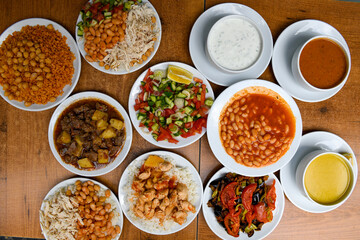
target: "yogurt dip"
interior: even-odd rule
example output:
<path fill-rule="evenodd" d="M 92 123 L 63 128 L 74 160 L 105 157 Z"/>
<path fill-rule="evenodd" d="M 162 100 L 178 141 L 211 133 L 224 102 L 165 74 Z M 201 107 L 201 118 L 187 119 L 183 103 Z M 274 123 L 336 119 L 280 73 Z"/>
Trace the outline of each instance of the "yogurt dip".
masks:
<path fill-rule="evenodd" d="M 221 67 L 222 67 L 228 70 L 237 71 L 243 70 L 254 64 L 258 59 L 262 49 L 262 40 L 259 32 L 253 23 L 241 16 L 228 16 L 221 19 L 213 25 L 209 33 L 207 41 L 207 46 L 208 52 L 212 60 Z"/>

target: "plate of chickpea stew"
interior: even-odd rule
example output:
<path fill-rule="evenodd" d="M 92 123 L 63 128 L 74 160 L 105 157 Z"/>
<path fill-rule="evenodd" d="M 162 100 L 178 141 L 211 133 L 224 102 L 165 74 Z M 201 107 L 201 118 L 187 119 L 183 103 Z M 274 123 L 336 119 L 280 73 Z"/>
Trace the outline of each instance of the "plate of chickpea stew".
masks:
<path fill-rule="evenodd" d="M 235 84 L 226 89 L 216 100 L 209 114 L 207 127 L 209 144 L 214 154 L 221 163 L 226 167 L 239 174 L 250 176 L 262 176 L 277 171 L 288 163 L 296 152 L 300 142 L 302 131 L 302 121 L 300 112 L 295 102 L 282 88 L 275 84 L 264 80 L 246 80 Z"/>
<path fill-rule="evenodd" d="M 86 178 L 70 178 L 59 183 L 51 189 L 45 197 L 41 205 L 39 213 L 40 217 L 40 224 L 43 234 L 47 240 L 51 240 L 55 239 L 60 240 L 72 239 L 76 240 L 85 239 L 97 239 L 101 238 L 109 240 L 114 239 L 119 239 L 123 228 L 123 216 L 120 204 L 113 192 L 104 185 L 94 180 Z"/>
<path fill-rule="evenodd" d="M 154 56 L 160 44 L 161 36 L 161 24 L 159 16 L 155 9 L 149 1 L 135 0 L 137 1 L 124 1 L 116 0 L 114 1 L 104 0 L 98 1 L 89 1 L 82 9 L 78 18 L 76 28 L 76 39 L 79 48 L 82 55 L 88 63 L 98 70 L 107 73 L 117 75 L 127 74 L 135 71 L 146 65 Z"/>
<path fill-rule="evenodd" d="M 67 30 L 60 25 L 50 20 L 38 18 L 32 18 L 20 21 L 12 25 L 1 34 L 0 39 L 0 95 L 10 104 L 20 109 L 30 111 L 41 111 L 49 109 L 57 105 L 69 96 L 76 85 L 78 81 L 81 69 L 81 61 L 79 52 L 76 44 L 72 37 Z"/>
<path fill-rule="evenodd" d="M 52 153 L 60 164 L 68 170 L 76 174 L 83 176 L 99 176 L 108 173 L 117 167 L 126 157 L 130 149 L 132 141 L 132 128 L 130 120 L 124 108 L 114 99 L 104 94 L 97 92 L 83 92 L 74 95 L 65 100 L 55 111 L 50 120 L 48 134 L 48 139 Z"/>

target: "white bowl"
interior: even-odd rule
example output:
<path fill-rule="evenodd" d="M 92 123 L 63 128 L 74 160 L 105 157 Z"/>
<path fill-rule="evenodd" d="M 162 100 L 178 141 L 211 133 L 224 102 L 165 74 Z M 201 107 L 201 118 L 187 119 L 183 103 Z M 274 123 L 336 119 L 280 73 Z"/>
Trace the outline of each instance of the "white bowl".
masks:
<path fill-rule="evenodd" d="M 262 239 L 269 235 L 278 225 L 282 217 L 284 211 L 285 203 L 285 199 L 282 187 L 280 182 L 274 174 L 269 174 L 269 178 L 266 182 L 267 185 L 271 185 L 275 179 L 276 196 L 275 209 L 273 212 L 273 219 L 271 222 L 265 223 L 260 231 L 255 231 L 253 236 L 249 238 L 246 233 L 240 232 L 239 237 L 234 237 L 227 233 L 224 226 L 220 225 L 216 219 L 213 208 L 207 206 L 207 202 L 211 199 L 212 191 L 210 187 L 209 187 L 211 182 L 222 177 L 227 173 L 233 171 L 226 168 L 222 168 L 214 174 L 208 182 L 204 190 L 203 207 L 203 213 L 207 224 L 214 233 L 219 237 L 223 239 L 232 240 L 241 240 Z"/>
<path fill-rule="evenodd" d="M 9 35 L 16 31 L 20 31 L 22 27 L 27 26 L 31 26 L 42 25 L 46 26 L 52 24 L 55 30 L 58 30 L 61 34 L 67 38 L 66 42 L 69 47 L 71 52 L 74 54 L 75 58 L 73 64 L 74 69 L 74 73 L 71 81 L 71 85 L 66 85 L 63 89 L 63 94 L 58 96 L 55 102 L 49 102 L 45 104 L 33 104 L 29 107 L 25 107 L 24 102 L 20 102 L 15 100 L 9 100 L 8 97 L 5 97 L 3 88 L 0 86 L 0 94 L 4 100 L 16 108 L 28 111 L 43 111 L 52 108 L 56 106 L 66 99 L 71 93 L 75 87 L 78 81 L 80 75 L 81 67 L 81 57 L 77 46 L 73 38 L 69 32 L 63 27 L 55 22 L 47 19 L 37 18 L 30 18 L 18 22 L 12 25 L 3 32 L 0 37 L 0 46 Z"/>
<path fill-rule="evenodd" d="M 316 91 L 323 91 L 321 92 L 332 91 L 337 88 L 341 85 L 344 85 L 348 78 L 350 72 L 351 66 L 351 58 L 344 45 L 334 37 L 322 35 L 318 35 L 309 39 L 304 43 L 299 46 L 295 51 L 292 58 L 291 65 L 292 72 L 294 76 L 301 85 L 305 88 L 309 90 Z M 306 80 L 302 74 L 300 67 L 300 57 L 303 50 L 306 45 L 313 40 L 323 38 L 333 42 L 337 44 L 342 49 L 347 61 L 347 67 L 346 74 L 342 80 L 335 86 L 331 88 L 319 88 L 312 85 Z"/>
<path fill-rule="evenodd" d="M 155 55 L 160 45 L 162 33 L 162 30 L 160 18 L 156 10 L 152 4 L 147 0 L 143 0 L 142 2 L 151 8 L 154 12 L 155 18 L 156 18 L 156 22 L 159 32 L 157 38 L 157 39 L 154 44 L 154 50 L 148 58 L 140 64 L 136 64 L 135 66 L 130 68 L 129 71 L 124 70 L 116 71 L 111 69 L 107 70 L 99 65 L 99 62 L 91 62 L 87 61 L 85 57 L 87 54 L 84 49 L 84 42 L 85 44 L 84 38 L 77 35 L 78 28 L 77 24 L 82 21 L 82 18 L 80 13 L 76 22 L 75 33 L 75 38 L 79 49 L 81 54 L 85 60 L 89 64 L 93 67 L 102 72 L 115 75 L 121 75 L 128 74 L 132 72 L 136 71 L 145 66 Z M 92 3 L 92 0 L 88 1 Z"/>
<path fill-rule="evenodd" d="M 122 209 L 127 219 L 135 226 L 139 229 L 143 231 L 151 234 L 160 235 L 166 235 L 174 233 L 179 231 L 185 228 L 195 219 L 198 214 L 200 210 L 203 199 L 203 187 L 202 182 L 200 176 L 198 172 L 195 168 L 188 160 L 181 156 L 177 154 L 171 152 L 163 151 L 152 151 L 144 154 L 138 157 L 129 164 L 123 173 L 120 180 L 118 192 L 119 196 L 119 201 Z M 166 157 L 170 157 L 178 168 L 188 168 L 194 185 L 196 187 L 195 191 L 195 195 L 198 197 L 195 201 L 194 205 L 196 209 L 196 213 L 189 212 L 187 217 L 186 222 L 181 225 L 176 223 L 171 226 L 167 230 L 161 229 L 150 229 L 143 225 L 142 226 L 142 222 L 147 220 L 141 220 L 136 217 L 129 212 L 133 210 L 130 207 L 130 199 L 133 198 L 133 195 L 129 195 L 131 190 L 131 184 L 134 178 L 134 169 L 138 169 L 142 166 L 144 162 L 150 155 L 156 155 Z M 178 180 L 181 182 L 181 179 Z"/>
<path fill-rule="evenodd" d="M 65 168 L 71 172 L 81 176 L 88 176 L 90 177 L 103 175 L 111 171 L 121 164 L 127 155 L 130 149 L 132 141 L 132 128 L 130 120 L 124 108 L 114 99 L 109 96 L 102 93 L 96 92 L 81 92 L 70 97 L 59 106 L 54 112 L 50 120 L 48 131 L 48 139 L 51 150 L 57 161 Z M 61 115 L 64 110 L 71 105 L 76 102 L 85 99 L 99 99 L 107 103 L 115 108 L 122 116 L 125 124 L 126 134 L 125 142 L 121 151 L 111 163 L 102 168 L 89 171 L 85 170 L 81 170 L 75 167 L 70 164 L 65 163 L 62 159 L 57 150 L 54 143 L 54 131 L 56 123 L 58 119 Z"/>
<path fill-rule="evenodd" d="M 348 159 L 341 154 L 336 152 L 329 151 L 323 150 L 317 150 L 307 154 L 301 161 L 297 167 L 296 172 L 296 181 L 299 186 L 302 186 L 302 188 L 306 195 L 309 200 L 313 202 L 313 204 L 317 205 L 326 206 L 331 206 L 340 205 L 346 201 L 350 196 L 352 192 L 355 187 L 356 181 L 353 166 L 352 168 L 351 164 Z M 305 175 L 306 171 L 309 166 L 314 160 L 322 155 L 326 155 L 324 154 L 332 154 L 337 156 L 343 159 L 347 166 L 350 171 L 350 182 L 348 187 L 346 191 L 342 197 L 333 203 L 329 204 L 322 204 L 315 201 L 311 198 L 305 186 Z"/>
<path fill-rule="evenodd" d="M 229 87 L 218 96 L 213 105 L 208 116 L 207 127 L 208 131 L 207 133 L 208 139 L 211 149 L 218 160 L 226 167 L 232 171 L 245 176 L 262 176 L 277 171 L 289 162 L 296 152 L 300 143 L 302 132 L 302 121 L 300 112 L 298 107 L 294 100 L 280 87 L 277 85 L 268 81 L 262 80 L 244 80 Z M 220 138 L 219 129 L 219 121 L 220 115 L 224 107 L 232 98 L 235 94 L 243 89 L 250 87 L 256 87 L 256 86 L 268 88 L 281 96 L 290 107 L 296 122 L 295 136 L 287 152 L 273 164 L 257 168 L 248 167 L 238 163 L 225 151 Z"/>
<path fill-rule="evenodd" d="M 218 67 L 223 70 L 227 72 L 234 73 L 241 73 L 251 69 L 259 60 L 263 54 L 264 45 L 263 40 L 263 38 L 256 24 L 249 18 L 245 16 L 241 15 L 229 15 L 219 19 L 212 27 L 209 32 L 207 39 L 206 46 L 206 52 L 212 62 Z M 239 69 L 231 69 L 224 66 L 215 59 L 214 53 L 211 49 L 212 35 L 217 34 L 216 31 L 219 25 L 226 21 L 232 19 L 236 19 L 243 20 L 253 26 L 255 30 L 260 38 L 260 51 L 254 61 L 249 65 L 243 68 Z"/>

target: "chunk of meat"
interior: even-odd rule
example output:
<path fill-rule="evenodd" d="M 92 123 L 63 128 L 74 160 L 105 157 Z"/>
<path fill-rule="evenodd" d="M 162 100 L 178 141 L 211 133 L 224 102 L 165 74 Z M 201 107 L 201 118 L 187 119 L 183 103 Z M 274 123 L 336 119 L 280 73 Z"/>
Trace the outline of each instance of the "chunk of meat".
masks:
<path fill-rule="evenodd" d="M 152 201 L 155 197 L 155 191 L 156 193 L 155 189 L 151 189 L 146 191 L 141 195 L 140 195 L 139 199 L 140 199 L 145 202 L 147 202 Z"/>
<path fill-rule="evenodd" d="M 156 198 L 154 198 L 152 202 L 152 206 L 150 206 L 154 209 L 155 209 L 159 206 L 160 202 L 160 200 Z"/>
<path fill-rule="evenodd" d="M 166 196 L 166 199 L 169 192 L 169 189 L 163 189 L 159 191 L 157 191 L 156 196 L 157 199 L 161 200 L 165 198 Z"/>
<path fill-rule="evenodd" d="M 144 208 L 144 214 L 147 219 L 151 219 L 154 215 L 155 214 L 155 210 L 156 209 L 152 208 L 152 202 L 146 202 Z"/>
<path fill-rule="evenodd" d="M 124 141 L 124 135 L 122 131 L 121 134 L 119 136 L 115 137 L 114 142 L 114 144 L 118 146 L 122 146 Z"/>
<path fill-rule="evenodd" d="M 173 213 L 172 217 L 174 218 L 174 221 L 181 225 L 186 221 L 187 217 L 187 213 L 184 211 L 175 211 L 177 212 Z"/>
<path fill-rule="evenodd" d="M 190 211 L 194 213 L 196 212 L 196 208 L 189 202 L 185 200 L 186 201 L 179 201 L 180 208 L 186 211 Z"/>
<path fill-rule="evenodd" d="M 160 209 L 156 210 L 155 209 L 155 214 L 154 216 L 159 219 L 160 225 L 163 225 L 163 223 L 165 219 L 166 216 L 163 210 L 158 210 Z"/>
<path fill-rule="evenodd" d="M 66 154 L 71 155 L 73 155 L 75 153 L 76 149 L 76 142 L 72 142 L 69 147 L 66 153 Z"/>
<path fill-rule="evenodd" d="M 107 106 L 103 104 L 100 104 L 98 101 L 96 104 L 96 109 L 100 111 L 106 112 L 107 110 Z"/>
<path fill-rule="evenodd" d="M 178 183 L 178 186 L 177 184 L 176 188 L 178 195 L 178 199 L 181 200 L 186 200 L 188 196 L 188 189 L 186 185 L 182 183 Z"/>
<path fill-rule="evenodd" d="M 132 184 L 132 189 L 137 192 L 142 192 L 144 189 L 145 181 L 138 180 L 134 180 Z"/>
<path fill-rule="evenodd" d="M 109 154 L 112 158 L 113 157 L 119 152 L 120 148 L 120 146 L 111 146 L 109 149 Z"/>
<path fill-rule="evenodd" d="M 139 174 L 138 178 L 142 180 L 145 180 L 149 178 L 151 174 L 151 170 L 149 169 L 148 169 L 144 172 Z"/>
<path fill-rule="evenodd" d="M 97 161 L 98 154 L 96 152 L 92 151 L 88 152 L 87 152 L 83 154 L 83 155 L 89 159 L 90 161 L 95 162 Z"/>
<path fill-rule="evenodd" d="M 163 211 L 165 211 L 166 207 L 170 205 L 170 202 L 168 198 L 166 196 L 161 202 L 159 206 L 159 208 Z"/>
<path fill-rule="evenodd" d="M 170 170 L 173 166 L 171 163 L 167 162 L 163 162 L 159 164 L 159 169 L 164 172 L 166 172 Z"/>

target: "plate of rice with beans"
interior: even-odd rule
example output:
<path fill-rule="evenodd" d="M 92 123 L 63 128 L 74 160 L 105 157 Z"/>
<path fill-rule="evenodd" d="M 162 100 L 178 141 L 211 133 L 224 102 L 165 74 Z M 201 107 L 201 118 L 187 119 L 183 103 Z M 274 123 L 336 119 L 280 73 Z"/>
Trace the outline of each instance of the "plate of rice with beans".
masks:
<path fill-rule="evenodd" d="M 117 0 L 113 1 L 107 0 L 94 1 L 90 0 L 83 7 L 77 20 L 76 31 L 76 40 L 79 48 L 82 55 L 88 63 L 98 70 L 106 73 L 120 75 L 136 71 L 146 65 L 154 56 L 160 44 L 161 36 L 161 24 L 160 19 L 155 9 L 149 1 L 135 0 L 137 1 L 127 1 Z"/>
<path fill-rule="evenodd" d="M 95 239 L 104 239 L 108 240 L 115 239 L 119 239 L 123 226 L 123 217 L 120 205 L 112 191 L 102 184 L 93 180 L 85 178 L 73 178 L 61 182 L 51 189 L 45 197 L 40 208 L 40 224 L 43 234 L 47 240 L 66 240 Z"/>
<path fill-rule="evenodd" d="M 214 103 L 209 114 L 207 124 L 209 144 L 214 154 L 221 163 L 226 167 L 239 174 L 250 176 L 262 176 L 277 171 L 288 163 L 294 155 L 299 146 L 302 133 L 302 121 L 300 111 L 294 100 L 279 86 L 267 81 L 261 80 L 245 80 L 231 86 L 224 91 L 220 95 Z"/>
<path fill-rule="evenodd" d="M 40 111 L 49 109 L 57 105 L 69 96 L 76 85 L 81 71 L 81 61 L 79 52 L 76 44 L 72 37 L 67 30 L 60 25 L 50 20 L 38 18 L 33 18 L 20 21 L 12 25 L 1 34 L 0 39 L 0 95 L 10 104 L 20 109 L 30 111 Z"/>
<path fill-rule="evenodd" d="M 189 161 L 179 155 L 165 151 L 155 151 L 144 154 L 133 160 L 125 170 L 120 180 L 119 187 L 119 201 L 125 215 L 131 223 L 141 230 L 151 234 L 160 235 L 165 235 L 177 232 L 189 225 L 196 217 L 200 209 L 203 196 L 201 179 L 197 171 Z"/>

